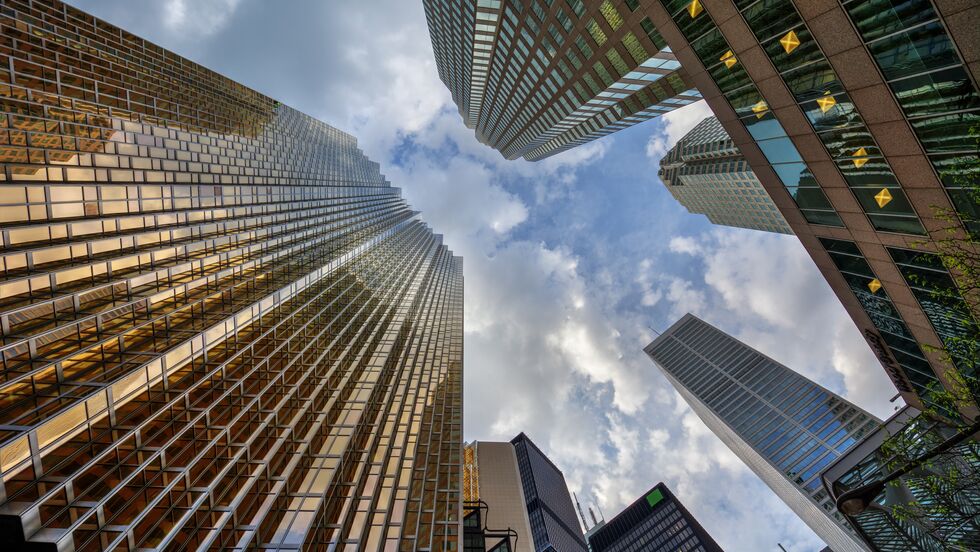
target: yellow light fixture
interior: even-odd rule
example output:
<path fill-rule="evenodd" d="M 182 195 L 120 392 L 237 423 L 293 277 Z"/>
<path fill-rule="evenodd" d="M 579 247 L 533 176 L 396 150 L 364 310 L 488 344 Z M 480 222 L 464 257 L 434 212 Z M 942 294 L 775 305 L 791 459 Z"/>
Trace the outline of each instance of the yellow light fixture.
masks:
<path fill-rule="evenodd" d="M 758 103 L 753 106 L 752 111 L 756 113 L 757 118 L 760 119 L 765 116 L 765 114 L 768 110 L 767 104 L 764 100 L 760 100 Z"/>
<path fill-rule="evenodd" d="M 877 278 L 873 278 L 868 284 L 868 287 L 873 294 L 882 288 L 881 282 Z"/>
<path fill-rule="evenodd" d="M 865 148 L 863 146 L 853 154 L 855 158 L 853 162 L 856 168 L 861 168 L 869 161 L 867 152 Z"/>
<path fill-rule="evenodd" d="M 688 8 L 688 11 L 691 17 L 694 18 L 698 16 L 704 9 L 699 0 L 692 0 L 692 1 Z"/>
<path fill-rule="evenodd" d="M 836 99 L 832 96 L 828 95 L 817 99 L 816 101 L 821 110 L 824 114 L 836 105 Z"/>
<path fill-rule="evenodd" d="M 720 61 L 723 61 L 727 68 L 731 68 L 737 63 L 737 59 L 732 50 L 728 50 L 720 59 Z"/>
<path fill-rule="evenodd" d="M 780 43 L 783 47 L 787 55 L 797 48 L 801 44 L 799 39 L 795 32 L 791 30 L 785 36 L 780 39 Z"/>
<path fill-rule="evenodd" d="M 874 196 L 874 200 L 875 199 L 880 208 L 882 208 L 886 205 L 891 201 L 892 201 L 893 197 L 887 188 L 882 188 L 880 192 Z"/>

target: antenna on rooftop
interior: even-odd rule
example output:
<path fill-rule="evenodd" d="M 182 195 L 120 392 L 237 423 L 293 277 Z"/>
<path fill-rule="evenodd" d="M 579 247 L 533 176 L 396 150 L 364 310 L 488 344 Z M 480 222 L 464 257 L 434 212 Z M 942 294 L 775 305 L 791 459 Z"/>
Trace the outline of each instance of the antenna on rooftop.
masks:
<path fill-rule="evenodd" d="M 573 496 L 575 500 L 575 503 L 583 525 L 583 527 L 587 532 L 589 529 L 589 527 L 576 494 L 573 491 Z"/>
<path fill-rule="evenodd" d="M 593 494 L 593 500 L 596 507 L 599 511 L 600 517 L 603 522 L 605 522 L 604 515 L 599 504 L 597 497 Z"/>
<path fill-rule="evenodd" d="M 655 335 L 660 336 L 661 334 L 661 332 L 659 332 L 653 328 L 654 327 L 648 325 L 648 329 L 650 329 Z"/>

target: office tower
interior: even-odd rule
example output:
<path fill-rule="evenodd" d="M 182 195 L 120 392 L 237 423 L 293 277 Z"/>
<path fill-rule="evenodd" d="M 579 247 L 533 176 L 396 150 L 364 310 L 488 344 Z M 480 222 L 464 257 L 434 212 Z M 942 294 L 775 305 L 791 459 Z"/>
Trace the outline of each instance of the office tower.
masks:
<path fill-rule="evenodd" d="M 525 502 L 536 552 L 585 552 L 587 548 L 563 474 L 525 434 L 521 433 L 511 441 L 516 453 Z"/>
<path fill-rule="evenodd" d="M 475 130 L 477 139 L 499 151 L 507 159 L 539 160 L 701 99 L 699 93 L 690 86 L 680 65 L 636 0 L 476 0 L 423 0 L 439 76 L 449 89 L 467 127 Z"/>
<path fill-rule="evenodd" d="M 57 0 L 4 0 L 0 9 L 0 139 L 0 220 L 2 368 L 0 423 L 0 545 L 4 550 L 391 549 L 457 549 L 461 527 L 462 264 L 414 214 L 349 135 Z"/>
<path fill-rule="evenodd" d="M 464 511 L 469 507 L 469 516 L 479 516 L 470 522 L 464 517 L 464 527 L 475 525 L 481 528 L 480 542 L 472 545 L 473 550 L 497 551 L 504 540 L 508 539 L 508 550 L 516 552 L 534 552 L 535 550 L 514 446 L 508 442 L 475 441 L 464 447 L 463 480 Z"/>
<path fill-rule="evenodd" d="M 630 552 L 640 550 L 647 552 L 674 552 L 680 550 L 696 552 L 723 552 L 719 546 L 669 489 L 662 482 L 658 484 L 593 533 L 589 538 L 590 552 Z"/>
<path fill-rule="evenodd" d="M 788 234 L 792 231 L 770 197 L 716 117 L 708 117 L 693 128 L 660 160 L 659 177 L 668 190 L 689 212 L 704 214 L 714 224 Z"/>
<path fill-rule="evenodd" d="M 645 10 L 746 160 L 868 341 L 906 402 L 917 407 L 932 406 L 931 389 L 952 388 L 953 374 L 974 378 L 980 366 L 957 352 L 955 343 L 975 327 L 979 306 L 962 299 L 934 301 L 934 294 L 956 289 L 953 276 L 935 254 L 937 244 L 980 231 L 980 210 L 974 194 L 980 177 L 977 123 L 980 118 L 976 40 L 977 3 L 946 0 L 851 0 L 833 3 L 798 0 L 662 0 L 645 3 Z M 953 365 L 945 361 L 944 347 L 953 355 Z"/>
<path fill-rule="evenodd" d="M 876 485 L 897 471 L 905 462 L 896 460 L 896 452 L 922 457 L 942 443 L 948 442 L 961 428 L 951 427 L 934 417 L 923 415 L 910 406 L 894 415 L 879 428 L 826 469 L 822 477 L 825 486 L 835 500 L 850 492 L 867 500 L 868 507 L 862 511 L 848 513 L 847 518 L 859 533 L 878 550 L 891 551 L 928 552 L 938 550 L 980 550 L 980 442 L 974 439 L 963 440 L 931 457 L 918 468 L 902 475 L 887 483 Z"/>
<path fill-rule="evenodd" d="M 836 510 L 833 502 L 821 485 L 820 472 L 881 423 L 876 418 L 838 396 L 688 313 L 646 347 L 645 351 L 704 423 L 818 535 L 837 552 L 867 550 Z"/>

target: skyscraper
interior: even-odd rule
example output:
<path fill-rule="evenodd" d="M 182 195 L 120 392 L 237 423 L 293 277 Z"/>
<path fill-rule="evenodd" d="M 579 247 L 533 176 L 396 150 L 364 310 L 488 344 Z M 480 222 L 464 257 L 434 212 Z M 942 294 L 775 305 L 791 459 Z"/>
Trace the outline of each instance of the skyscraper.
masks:
<path fill-rule="evenodd" d="M 508 159 L 539 160 L 698 100 L 700 94 L 690 86 L 676 59 L 651 22 L 639 8 L 640 1 L 528 0 L 423 0 L 439 75 L 449 89 L 466 125 L 475 131 L 478 139 L 501 152 Z"/>
<path fill-rule="evenodd" d="M 669 191 L 689 212 L 705 214 L 711 223 L 729 226 L 788 234 L 793 232 L 766 191 L 716 117 L 707 117 L 693 128 L 660 160 L 660 179 Z"/>
<path fill-rule="evenodd" d="M 464 447 L 463 479 L 464 483 L 464 505 L 479 502 L 486 505 L 480 512 L 484 517 L 481 524 L 490 532 L 513 537 L 509 543 L 509 550 L 515 552 L 535 552 L 535 547 L 531 532 L 529 518 L 514 446 L 508 442 L 475 441 Z M 496 549 L 502 538 L 484 538 L 483 550 L 491 551 Z"/>
<path fill-rule="evenodd" d="M 523 432 L 511 440 L 515 450 L 535 548 L 536 552 L 585 552 L 587 548 L 563 474 Z"/>
<path fill-rule="evenodd" d="M 688 313 L 644 349 L 703 422 L 818 535 L 837 552 L 862 551 L 866 549 L 837 511 L 833 501 L 822 487 L 820 477 L 822 470 L 880 425 L 880 421 L 856 406 Z"/>
<path fill-rule="evenodd" d="M 0 542 L 5 550 L 65 550 L 231 549 L 296 550 L 307 547 L 355 549 L 454 550 L 459 542 L 461 503 L 462 264 L 423 223 L 348 135 L 57 0 L 4 0 L 0 6 L 0 193 L 2 377 L 0 384 Z"/>
<path fill-rule="evenodd" d="M 596 530 L 589 538 L 590 552 L 674 552 L 679 550 L 695 552 L 723 552 L 718 545 L 684 506 L 663 483 L 659 483 L 615 517 Z"/>
<path fill-rule="evenodd" d="M 980 305 L 957 297 L 956 277 L 933 252 L 953 236 L 980 235 L 980 210 L 976 198 L 980 169 L 977 126 L 980 116 L 975 22 L 980 5 L 946 0 L 851 0 L 833 3 L 795 0 L 663 0 L 646 4 L 647 13 L 746 160 L 870 344 L 906 402 L 920 408 L 931 405 L 931 389 L 953 388 L 956 376 L 977 377 L 980 365 L 957 350 L 956 342 L 975 332 Z M 949 301 L 934 301 L 936 294 L 951 296 Z"/>

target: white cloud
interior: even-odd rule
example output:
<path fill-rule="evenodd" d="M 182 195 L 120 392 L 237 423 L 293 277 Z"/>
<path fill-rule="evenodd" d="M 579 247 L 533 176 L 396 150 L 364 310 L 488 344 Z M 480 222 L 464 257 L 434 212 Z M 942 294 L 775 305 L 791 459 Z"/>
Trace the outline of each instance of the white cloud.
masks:
<path fill-rule="evenodd" d="M 223 28 L 240 3 L 240 0 L 192 0 L 189 7 L 188 0 L 167 0 L 163 5 L 164 14 L 163 21 L 166 28 L 175 33 L 198 39 L 209 36 Z"/>

